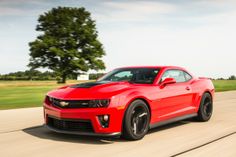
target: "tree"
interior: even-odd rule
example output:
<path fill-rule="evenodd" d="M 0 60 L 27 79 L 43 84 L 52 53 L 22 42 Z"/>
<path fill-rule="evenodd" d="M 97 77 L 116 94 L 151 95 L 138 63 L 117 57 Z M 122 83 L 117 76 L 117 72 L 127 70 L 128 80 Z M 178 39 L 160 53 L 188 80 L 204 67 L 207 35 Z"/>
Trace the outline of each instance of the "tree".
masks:
<path fill-rule="evenodd" d="M 236 76 L 235 75 L 231 75 L 228 79 L 229 80 L 236 80 Z"/>
<path fill-rule="evenodd" d="M 91 69 L 96 70 L 105 69 L 105 65 L 101 58 L 105 55 L 102 45 L 98 39 L 98 34 L 96 28 L 95 21 L 90 18 L 90 13 L 83 8 L 59 7 L 51 10 L 39 16 L 38 23 L 35 30 L 42 32 L 36 39 L 35 41 L 29 43 L 30 49 L 30 62 L 28 66 L 34 69 L 41 67 L 50 69 L 55 72 L 57 76 L 61 78 L 60 82 L 65 83 L 68 75 L 74 75 L 80 72 L 86 72 Z"/>

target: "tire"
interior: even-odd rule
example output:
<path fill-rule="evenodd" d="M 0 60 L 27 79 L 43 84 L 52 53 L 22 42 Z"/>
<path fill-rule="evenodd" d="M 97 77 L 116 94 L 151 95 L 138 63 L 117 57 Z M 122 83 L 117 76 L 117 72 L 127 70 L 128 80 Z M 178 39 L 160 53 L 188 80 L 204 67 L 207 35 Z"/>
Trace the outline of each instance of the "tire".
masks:
<path fill-rule="evenodd" d="M 208 93 L 204 93 L 201 100 L 198 112 L 197 120 L 202 122 L 206 122 L 207 121 L 211 118 L 213 110 L 213 104 L 211 95 Z"/>
<path fill-rule="evenodd" d="M 128 140 L 138 140 L 143 138 L 146 134 L 148 132 L 150 119 L 150 112 L 148 107 L 146 103 L 143 101 L 139 99 L 137 99 L 131 103 L 125 113 L 123 124 L 122 137 Z"/>

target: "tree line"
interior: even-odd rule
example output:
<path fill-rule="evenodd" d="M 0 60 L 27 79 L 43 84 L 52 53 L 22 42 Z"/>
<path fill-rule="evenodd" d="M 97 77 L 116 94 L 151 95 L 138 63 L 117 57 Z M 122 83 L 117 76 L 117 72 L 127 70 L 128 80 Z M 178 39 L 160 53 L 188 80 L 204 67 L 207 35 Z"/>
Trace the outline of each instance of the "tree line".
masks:
<path fill-rule="evenodd" d="M 58 80 L 56 81 L 60 80 L 60 77 L 54 72 L 48 71 L 42 72 L 38 70 L 24 70 L 26 71 L 21 71 L 13 72 L 6 74 L 0 74 L 0 80 L 9 80 L 7 81 L 14 80 Z M 95 80 L 105 74 L 103 73 L 90 73 L 89 75 L 89 79 L 91 80 Z M 71 80 L 76 80 L 77 78 L 77 74 L 71 74 L 66 77 Z"/>
<path fill-rule="evenodd" d="M 7 74 L 3 74 L 1 75 L 0 73 L 0 80 L 56 80 L 57 78 L 56 74 L 53 72 L 48 71 L 42 72 L 38 70 L 25 70 L 27 71 L 22 71 L 12 72 Z"/>
<path fill-rule="evenodd" d="M 224 78 L 218 78 L 215 80 L 236 80 L 236 76 L 234 75 L 232 75 L 226 79 Z"/>

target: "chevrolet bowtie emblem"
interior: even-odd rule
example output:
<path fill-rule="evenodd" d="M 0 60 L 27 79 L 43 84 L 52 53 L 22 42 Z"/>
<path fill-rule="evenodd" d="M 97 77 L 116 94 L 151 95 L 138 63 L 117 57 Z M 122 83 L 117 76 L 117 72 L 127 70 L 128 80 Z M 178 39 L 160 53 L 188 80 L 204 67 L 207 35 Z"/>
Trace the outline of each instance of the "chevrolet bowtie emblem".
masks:
<path fill-rule="evenodd" d="M 67 102 L 61 101 L 60 104 L 60 106 L 64 107 L 69 105 L 69 102 Z"/>

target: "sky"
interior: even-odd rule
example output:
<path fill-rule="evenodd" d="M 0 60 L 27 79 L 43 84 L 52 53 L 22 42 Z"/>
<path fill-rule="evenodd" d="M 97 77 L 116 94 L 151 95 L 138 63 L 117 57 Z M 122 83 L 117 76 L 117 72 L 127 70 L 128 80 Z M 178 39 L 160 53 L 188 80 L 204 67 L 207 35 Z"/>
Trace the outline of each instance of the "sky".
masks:
<path fill-rule="evenodd" d="M 106 65 L 106 72 L 115 68 L 124 66 L 147 65 L 172 65 L 184 67 L 197 76 L 202 76 L 216 78 L 222 77 L 226 78 L 232 75 L 236 75 L 236 0 L 134 0 L 56 0 L 0 0 L 0 74 L 18 71 L 23 71 L 28 69 L 27 65 L 29 61 L 29 48 L 28 43 L 35 40 L 39 32 L 35 31 L 39 15 L 50 10 L 51 8 L 60 6 L 77 7 L 84 7 L 91 13 L 92 19 L 96 21 L 96 26 L 98 31 L 99 39 L 103 44 L 106 54 L 104 61 Z"/>

